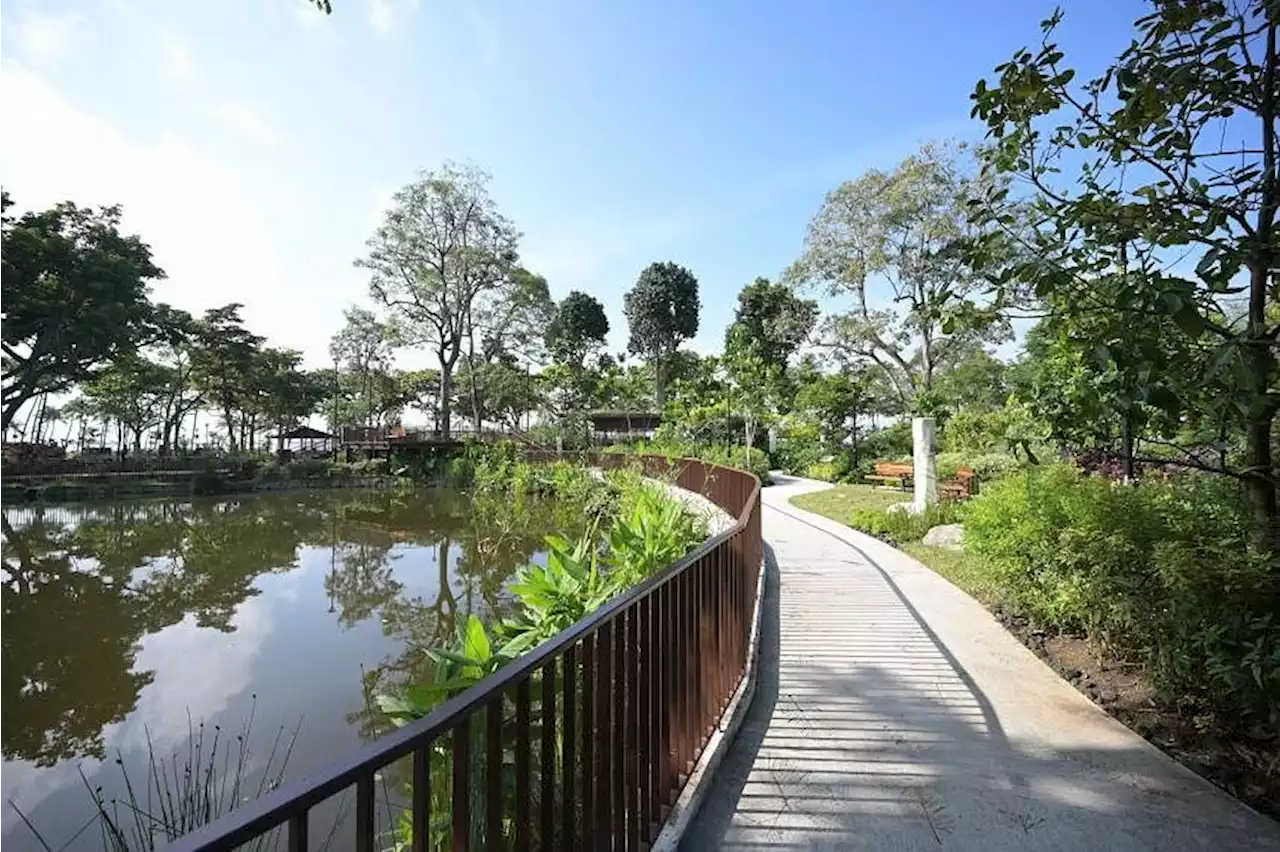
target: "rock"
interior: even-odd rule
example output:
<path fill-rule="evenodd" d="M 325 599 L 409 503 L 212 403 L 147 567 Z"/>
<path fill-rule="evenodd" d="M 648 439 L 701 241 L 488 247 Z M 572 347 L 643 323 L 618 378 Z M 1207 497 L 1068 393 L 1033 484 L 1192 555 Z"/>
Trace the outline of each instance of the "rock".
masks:
<path fill-rule="evenodd" d="M 1101 704 L 1110 704 L 1115 702 L 1118 698 L 1118 693 L 1108 689 L 1103 689 L 1098 692 L 1097 700 Z"/>
<path fill-rule="evenodd" d="M 963 524 L 946 524 L 932 527 L 921 540 L 923 545 L 937 547 L 958 551 L 963 551 Z"/>
<path fill-rule="evenodd" d="M 1076 667 L 1068 670 L 1064 673 L 1064 677 L 1070 682 L 1074 682 L 1082 676 L 1082 671 Z"/>

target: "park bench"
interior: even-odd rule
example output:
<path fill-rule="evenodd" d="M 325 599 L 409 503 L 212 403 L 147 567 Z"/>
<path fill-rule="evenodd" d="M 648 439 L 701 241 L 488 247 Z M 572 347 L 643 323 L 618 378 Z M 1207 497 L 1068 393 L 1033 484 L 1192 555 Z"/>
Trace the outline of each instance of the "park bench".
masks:
<path fill-rule="evenodd" d="M 865 478 L 873 483 L 898 484 L 903 491 L 907 491 L 907 485 L 913 474 L 913 464 L 906 463 L 876 462 L 875 467 L 875 474 L 868 474 Z"/>
<path fill-rule="evenodd" d="M 968 467 L 959 467 L 955 477 L 938 481 L 938 491 L 940 499 L 955 500 L 962 500 L 973 496 L 976 491 L 977 480 L 975 471 Z M 874 483 L 897 484 L 903 491 L 907 490 L 908 483 L 913 477 L 913 463 L 899 463 L 877 462 L 875 466 L 875 473 L 864 477 Z"/>

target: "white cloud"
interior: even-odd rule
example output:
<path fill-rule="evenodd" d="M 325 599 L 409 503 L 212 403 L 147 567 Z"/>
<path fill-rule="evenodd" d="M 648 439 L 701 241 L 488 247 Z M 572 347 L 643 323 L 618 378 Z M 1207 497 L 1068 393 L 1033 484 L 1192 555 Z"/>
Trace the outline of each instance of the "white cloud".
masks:
<path fill-rule="evenodd" d="M 189 46 L 183 39 L 175 35 L 169 35 L 166 40 L 165 48 L 166 52 L 166 62 L 165 71 L 168 78 L 181 85 L 188 85 L 194 80 L 195 72 L 194 64 Z"/>
<path fill-rule="evenodd" d="M 168 133 L 142 138 L 127 135 L 111 121 L 71 101 L 39 74 L 8 59 L 0 68 L 0 84 L 10 122 L 2 143 L 7 185 L 20 209 L 38 209 L 68 198 L 87 205 L 122 204 L 126 229 L 143 235 L 169 279 L 155 284 L 154 298 L 194 311 L 234 301 L 247 303 L 246 320 L 252 327 L 265 327 L 273 316 L 282 313 L 275 297 L 280 290 L 276 256 L 266 203 L 249 195 L 241 176 L 189 142 Z"/>
<path fill-rule="evenodd" d="M 212 114 L 237 135 L 248 141 L 266 148 L 276 148 L 282 143 L 282 136 L 272 122 L 253 104 L 245 101 L 231 100 L 218 103 L 211 108 Z"/>
<path fill-rule="evenodd" d="M 16 26 L 21 55 L 28 61 L 39 64 L 56 62 L 70 52 L 84 27 L 84 18 L 74 13 L 57 14 L 35 11 L 30 11 L 23 16 Z"/>

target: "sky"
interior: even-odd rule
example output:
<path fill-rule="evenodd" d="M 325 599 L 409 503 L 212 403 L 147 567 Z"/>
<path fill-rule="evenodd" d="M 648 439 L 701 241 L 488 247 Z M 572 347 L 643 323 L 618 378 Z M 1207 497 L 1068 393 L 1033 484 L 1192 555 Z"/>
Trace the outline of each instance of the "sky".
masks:
<path fill-rule="evenodd" d="M 300 349 L 313 368 L 328 364 L 327 345 L 349 304 L 368 305 L 367 274 L 353 266 L 396 189 L 447 160 L 474 163 L 492 174 L 491 195 L 521 232 L 522 263 L 547 278 L 554 298 L 579 289 L 601 299 L 611 322 L 610 349 L 621 352 L 627 342 L 622 296 L 651 261 L 676 261 L 698 276 L 703 308 L 694 350 L 718 349 L 740 288 L 759 275 L 775 277 L 802 252 L 805 227 L 829 190 L 873 167 L 888 168 L 930 139 L 979 140 L 982 128 L 968 115 L 974 83 L 1023 46 L 1035 44 L 1053 4 L 1042 0 L 754 3 L 704 2 L 572 3 L 555 0 L 336 0 L 328 17 L 304 0 L 189 2 L 138 0 L 8 0 L 0 11 L 0 89 L 6 124 L 0 143 L 0 178 L 21 211 L 59 202 L 123 205 L 125 228 L 142 236 L 169 277 L 154 287 L 153 298 L 195 312 L 232 302 L 243 302 L 246 325 L 278 346 Z M 1131 0 L 1069 2 L 1058 40 L 1081 73 L 1096 72 L 1125 46 L 1144 7 Z M 426 353 L 404 353 L 402 366 L 427 366 Z"/>

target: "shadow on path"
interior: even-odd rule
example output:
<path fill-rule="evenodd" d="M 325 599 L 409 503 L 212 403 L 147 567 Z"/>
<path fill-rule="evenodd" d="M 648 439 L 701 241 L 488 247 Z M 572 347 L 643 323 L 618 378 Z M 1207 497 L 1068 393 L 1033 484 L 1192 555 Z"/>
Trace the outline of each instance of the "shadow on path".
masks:
<path fill-rule="evenodd" d="M 1210 807 L 1184 807 L 1155 779 L 1140 774 L 1151 755 L 1134 753 L 1132 761 L 1110 749 L 1053 749 L 1036 742 L 1010 743 L 992 704 L 884 569 L 857 547 L 791 513 L 768 506 L 765 518 L 766 592 L 762 612 L 759 668 L 755 699 L 681 848 L 690 852 L 757 849 L 992 850 L 1280 850 L 1280 827 L 1228 800 Z"/>

